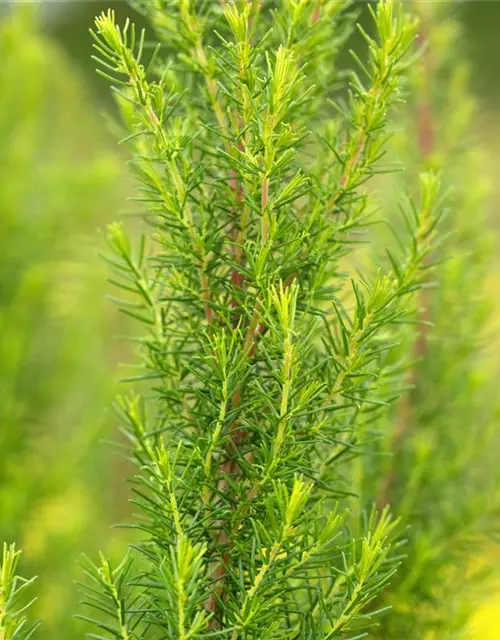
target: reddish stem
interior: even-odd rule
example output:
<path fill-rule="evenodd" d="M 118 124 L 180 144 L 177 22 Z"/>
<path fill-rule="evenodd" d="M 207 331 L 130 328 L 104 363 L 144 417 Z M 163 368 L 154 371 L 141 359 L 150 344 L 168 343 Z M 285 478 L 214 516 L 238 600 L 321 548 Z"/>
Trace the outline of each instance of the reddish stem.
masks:
<path fill-rule="evenodd" d="M 434 124 L 434 117 L 430 92 L 430 81 L 433 75 L 432 62 L 427 51 L 423 59 L 423 69 L 425 77 L 421 100 L 417 108 L 417 132 L 420 155 L 424 163 L 428 160 L 435 148 Z M 396 427 L 393 435 L 391 449 L 394 455 L 400 451 L 403 443 L 405 434 L 412 420 L 412 394 L 411 389 L 416 387 L 418 380 L 417 370 L 414 368 L 409 372 L 408 381 L 410 388 L 400 400 Z M 427 350 L 427 329 L 430 316 L 425 291 L 421 290 L 418 294 L 417 298 L 419 309 L 419 320 L 421 324 L 421 329 L 414 345 L 415 360 L 421 360 L 425 357 Z M 391 494 L 394 490 L 395 474 L 394 466 L 382 481 L 380 496 L 377 503 L 380 508 L 385 507 L 390 501 Z M 427 37 L 425 27 L 422 19 L 422 30 L 418 37 L 418 43 L 420 47 L 426 44 Z"/>
<path fill-rule="evenodd" d="M 318 2 L 314 10 L 312 19 L 312 23 L 313 25 L 317 23 L 320 19 L 321 13 L 321 7 L 319 3 L 320 2 Z"/>
<path fill-rule="evenodd" d="M 426 79 L 424 85 L 422 99 L 417 111 L 419 148 L 423 158 L 428 159 L 435 147 L 434 134 L 433 117 L 429 84 L 429 80 L 432 76 L 432 67 L 430 57 L 426 52 L 423 62 Z M 419 46 L 423 46 L 427 40 L 423 29 L 418 38 L 418 42 Z"/>

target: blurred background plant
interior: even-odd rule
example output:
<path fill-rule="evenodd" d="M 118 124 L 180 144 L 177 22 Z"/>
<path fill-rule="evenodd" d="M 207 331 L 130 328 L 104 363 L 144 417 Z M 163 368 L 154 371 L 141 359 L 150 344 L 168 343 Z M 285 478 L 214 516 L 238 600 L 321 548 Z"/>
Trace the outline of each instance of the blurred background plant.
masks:
<path fill-rule="evenodd" d="M 449 235 L 429 262 L 438 262 L 434 274 L 436 286 L 420 292 L 414 318 L 423 324 L 419 337 L 402 338 L 401 350 L 412 360 L 406 390 L 380 428 L 383 434 L 376 463 L 364 479 L 365 494 L 377 500 L 380 505 L 389 504 L 409 533 L 401 568 L 382 598 L 391 608 L 377 632 L 378 638 L 455 639 L 470 635 L 469 620 L 491 590 L 492 567 L 486 556 L 497 533 L 500 514 L 500 471 L 497 462 L 500 445 L 500 404 L 498 400 L 499 356 L 491 348 L 495 303 L 486 285 L 492 272 L 498 274 L 493 256 L 499 240 L 491 230 L 490 204 L 491 181 L 488 175 L 488 154 L 479 143 L 475 122 L 479 107 L 470 92 L 471 65 L 463 55 L 463 40 L 455 6 L 447 2 L 434 3 L 413 1 L 410 6 L 420 17 L 419 41 L 425 52 L 412 70 L 407 102 L 400 108 L 398 129 L 393 139 L 393 156 L 403 162 L 406 171 L 388 180 L 402 183 L 410 194 L 417 190 L 412 176 L 420 170 L 438 170 L 448 191 L 445 230 Z M 399 217 L 396 212 L 377 243 L 398 255 L 394 235 Z M 387 210 L 397 211 L 397 203 L 390 201 L 392 190 L 385 180 L 380 189 Z"/>
<path fill-rule="evenodd" d="M 114 434 L 115 424 L 106 411 L 114 392 L 117 362 L 123 359 L 123 343 L 112 343 L 111 336 L 117 333 L 115 310 L 104 301 L 106 271 L 95 254 L 99 241 L 95 229 L 114 219 L 129 190 L 122 161 L 97 112 L 107 98 L 106 88 L 94 76 L 88 31 L 96 14 L 110 3 L 100 2 L 48 2 L 42 12 L 34 11 L 33 3 L 3 4 L 0 26 L 0 288 L 0 538 L 24 547 L 23 574 L 40 576 L 36 614 L 46 620 L 37 637 L 81 638 L 83 629 L 72 618 L 78 597 L 72 582 L 80 573 L 75 563 L 82 551 L 104 548 L 110 552 L 124 544 L 123 533 L 114 535 L 108 526 L 127 517 L 123 467 L 99 441 Z M 447 543 L 453 522 L 479 516 L 462 509 L 473 480 L 462 473 L 478 441 L 463 442 L 461 432 L 486 434 L 492 422 L 482 395 L 492 396 L 484 381 L 500 351 L 500 344 L 489 338 L 489 350 L 478 358 L 461 350 L 479 320 L 493 337 L 500 327 L 499 288 L 498 241 L 477 230 L 498 227 L 500 191 L 493 180 L 491 218 L 482 219 L 485 178 L 493 178 L 500 153 L 500 130 L 496 116 L 500 94 L 495 65 L 499 51 L 496 28 L 500 20 L 500 3 L 464 2 L 427 37 L 434 42 L 439 71 L 428 88 L 432 102 L 446 84 L 448 91 L 433 107 L 436 131 L 444 132 L 424 154 L 408 135 L 399 137 L 398 152 L 419 166 L 438 165 L 457 97 L 462 101 L 463 122 L 486 140 L 486 160 L 468 146 L 470 141 L 458 124 L 452 137 L 457 162 L 446 170 L 445 180 L 460 184 L 454 200 L 462 231 L 450 240 L 456 258 L 444 264 L 439 273 L 446 286 L 431 293 L 431 313 L 436 326 L 429 338 L 434 356 L 415 368 L 417 378 L 425 382 L 411 396 L 412 420 L 434 426 L 405 441 L 399 462 L 405 481 L 418 482 L 418 496 L 426 499 L 435 522 L 424 542 L 429 561 L 439 578 L 441 592 L 427 592 L 418 575 L 404 573 L 389 593 L 386 602 L 396 606 L 395 627 L 383 627 L 382 638 L 445 638 L 443 621 L 461 620 L 463 605 L 476 604 L 469 592 L 459 593 L 463 575 L 497 564 L 496 552 L 478 554 L 469 547 L 466 564 L 440 563 L 439 544 Z M 414 465 L 435 446 L 435 433 L 447 436 L 442 459 L 452 457 L 456 474 L 438 504 L 432 494 L 444 479 L 428 473 L 424 464 Z M 482 594 L 483 603 L 469 628 L 470 638 L 489 640 L 500 636 L 500 604 Z M 451 76 L 448 54 L 457 38 L 471 69 L 470 84 L 479 98 L 479 107 L 470 112 L 463 82 L 466 75 L 462 64 Z M 427 605 L 419 614 L 397 606 L 403 590 L 407 599 L 425 594 Z M 484 301 L 465 309 L 463 299 L 481 288 L 494 311 L 484 318 Z M 401 130 L 418 135 L 413 104 L 401 111 Z M 112 2 L 119 16 L 134 14 L 123 2 Z M 443 361 L 459 363 L 452 377 L 444 375 Z M 414 83 L 427 83 L 423 66 L 415 70 Z M 453 416 L 452 431 L 443 419 L 444 410 Z M 423 473 L 416 479 L 409 476 L 411 468 Z M 474 477 L 487 467 L 472 466 Z M 455 17 L 463 26 L 460 38 L 456 29 Z M 386 475 L 390 466 L 385 458 L 381 464 Z M 400 504 L 407 525 L 412 520 Z M 467 343 L 476 355 L 474 340 Z M 455 627 L 449 637 L 460 637 Z M 415 627 L 417 619 L 429 625 Z M 396 411 L 406 411 L 404 402 Z"/>
<path fill-rule="evenodd" d="M 72 582 L 77 574 L 76 560 L 88 544 L 106 546 L 112 543 L 108 526 L 121 517 L 116 494 L 118 467 L 98 441 L 108 432 L 110 423 L 105 414 L 113 393 L 114 365 L 119 353 L 113 352 L 111 318 L 104 300 L 106 273 L 97 256 L 97 226 L 112 218 L 124 192 L 120 159 L 107 139 L 102 123 L 96 122 L 83 81 L 58 45 L 39 33 L 34 6 L 22 5 L 0 24 L 0 214 L 0 538 L 23 545 L 26 571 L 39 574 L 44 586 L 40 590 L 36 613 L 47 621 L 39 636 L 71 638 L 75 628 L 70 613 L 75 610 L 77 594 Z"/>

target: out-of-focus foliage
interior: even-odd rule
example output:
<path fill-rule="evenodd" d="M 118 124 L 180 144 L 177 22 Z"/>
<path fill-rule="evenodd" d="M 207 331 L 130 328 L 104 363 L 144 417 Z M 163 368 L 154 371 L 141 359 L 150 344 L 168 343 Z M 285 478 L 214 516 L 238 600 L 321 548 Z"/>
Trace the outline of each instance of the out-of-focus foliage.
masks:
<path fill-rule="evenodd" d="M 106 327 L 105 272 L 96 253 L 96 227 L 116 213 L 120 165 L 117 155 L 108 151 L 104 132 L 95 121 L 82 84 L 60 50 L 38 34 L 33 7 L 23 6 L 0 23 L 0 454 L 0 539 L 16 542 L 25 549 L 24 569 L 28 574 L 39 573 L 43 585 L 35 612 L 47 621 L 37 637 L 71 638 L 76 592 L 72 582 L 77 572 L 76 559 L 89 542 L 110 539 L 108 526 L 119 517 L 119 510 L 108 516 L 114 493 L 108 451 L 96 443 L 106 432 L 105 408 L 113 391 L 110 363 L 119 357 L 110 353 L 112 327 Z"/>
<path fill-rule="evenodd" d="M 474 138 L 474 117 L 476 106 L 468 91 L 469 67 L 460 57 L 459 29 L 450 3 L 412 3 L 421 19 L 420 36 L 426 52 L 414 68 L 408 102 L 401 111 L 400 133 L 395 137 L 395 153 L 409 169 L 402 179 L 410 193 L 417 187 L 410 179 L 415 167 L 440 171 L 443 183 L 450 187 L 446 223 L 448 238 L 433 259 L 441 263 L 435 270 L 436 287 L 422 291 L 415 314 L 423 325 L 417 340 L 403 340 L 402 347 L 414 360 L 406 392 L 396 406 L 390 421 L 380 424 L 386 436 L 379 451 L 392 450 L 393 458 L 382 457 L 367 478 L 365 488 L 370 496 L 381 476 L 375 496 L 383 505 L 388 501 L 408 531 L 402 564 L 383 600 L 393 608 L 384 617 L 377 638 L 435 639 L 467 637 L 469 619 L 491 583 L 485 579 L 484 561 L 478 563 L 498 525 L 500 509 L 500 475 L 498 466 L 500 407 L 498 400 L 498 370 L 489 350 L 492 306 L 485 289 L 492 262 L 493 241 L 485 198 L 489 190 L 485 159 Z M 391 246 L 391 241 L 385 236 L 384 246 Z"/>
<path fill-rule="evenodd" d="M 481 604 L 477 609 L 470 624 L 470 629 L 469 637 L 473 640 L 497 640 L 499 634 L 500 624 L 500 584 L 497 580 L 491 584 L 491 589 L 490 594 Z M 500 559 L 497 553 L 493 553 L 489 556 L 488 561 L 498 566 Z"/>

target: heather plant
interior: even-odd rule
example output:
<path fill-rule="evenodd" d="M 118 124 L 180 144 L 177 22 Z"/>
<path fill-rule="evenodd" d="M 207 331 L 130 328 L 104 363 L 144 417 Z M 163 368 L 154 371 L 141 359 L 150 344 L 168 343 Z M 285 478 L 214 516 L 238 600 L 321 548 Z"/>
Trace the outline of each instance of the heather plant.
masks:
<path fill-rule="evenodd" d="M 456 580 L 471 567 L 465 542 L 475 544 L 495 519 L 485 491 L 495 485 L 488 456 L 495 435 L 493 410 L 469 425 L 489 396 L 490 375 L 470 334 L 483 323 L 484 305 L 474 297 L 487 256 L 480 219 L 471 220 L 484 195 L 470 172 L 471 147 L 463 144 L 471 115 L 461 71 L 438 38 L 452 36 L 451 22 L 440 23 L 440 10 L 384 1 L 371 8 L 372 26 L 362 29 L 350 1 L 274 0 L 227 1 L 138 0 L 131 3 L 151 24 L 151 33 L 137 33 L 130 20 L 120 27 L 112 10 L 97 17 L 93 34 L 98 73 L 111 82 L 121 118 L 122 144 L 129 148 L 145 233 L 138 239 L 119 223 L 109 226 L 107 260 L 120 309 L 137 323 L 133 337 L 139 359 L 126 379 L 135 389 L 117 398 L 116 409 L 136 472 L 132 486 L 136 514 L 130 526 L 140 537 L 120 564 L 101 554 L 98 563 L 85 559 L 82 602 L 90 638 L 131 640 L 226 638 L 233 640 L 456 637 L 463 619 Z M 338 59 L 355 27 L 363 37 L 367 55 L 353 53 L 354 69 L 340 70 Z M 376 222 L 392 227 L 397 242 L 372 229 Z M 431 58 L 440 69 L 437 79 L 426 70 Z M 450 88 L 445 101 L 437 80 Z M 450 119 L 448 103 L 459 106 Z"/>
<path fill-rule="evenodd" d="M 361 431 L 367 439 L 376 416 L 396 394 L 384 366 L 394 340 L 392 328 L 405 320 L 408 302 L 427 279 L 427 258 L 437 244 L 441 202 L 438 179 L 432 172 L 422 173 L 417 201 L 406 204 L 411 231 L 406 252 L 392 270 L 347 274 L 349 257 L 370 221 L 376 195 L 362 185 L 381 169 L 391 107 L 398 101 L 412 58 L 417 23 L 398 6 L 381 2 L 373 13 L 375 38 L 362 31 L 369 49 L 363 82 L 354 71 L 347 76 L 349 91 L 345 104 L 332 102 L 337 82 L 343 87 L 346 78 L 335 72 L 335 58 L 354 22 L 347 3 L 318 2 L 248 3 L 134 2 L 149 18 L 166 50 L 164 59 L 158 47 L 144 64 L 148 42 L 128 23 L 119 28 L 111 11 L 96 19 L 95 44 L 101 74 L 111 79 L 129 131 L 123 140 L 131 146 L 149 231 L 134 250 L 122 225 L 110 227 L 108 261 L 122 295 L 121 308 L 147 329 L 137 340 L 143 365 L 134 377 L 150 390 L 121 397 L 116 404 L 140 471 L 135 480 L 135 502 L 141 512 L 135 525 L 147 536 L 117 568 L 103 558 L 99 566 L 88 565 L 88 605 L 111 616 L 107 621 L 93 620 L 96 627 L 113 637 L 335 638 L 358 633 L 372 620 L 371 605 L 398 565 L 393 539 L 395 524 L 387 510 L 370 509 L 355 522 L 345 514 L 351 499 L 344 475 L 349 460 L 365 455 L 357 443 Z"/>

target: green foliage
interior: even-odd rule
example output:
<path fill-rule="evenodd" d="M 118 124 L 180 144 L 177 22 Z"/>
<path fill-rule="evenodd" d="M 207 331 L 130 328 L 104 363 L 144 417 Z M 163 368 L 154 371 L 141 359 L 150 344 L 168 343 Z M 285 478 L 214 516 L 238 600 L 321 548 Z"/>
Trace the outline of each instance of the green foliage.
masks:
<path fill-rule="evenodd" d="M 34 601 L 23 604 L 24 591 L 32 585 L 35 579 L 25 580 L 17 574 L 17 567 L 21 552 L 16 550 L 15 545 L 8 546 L 4 542 L 2 560 L 0 566 L 0 640 L 29 640 L 33 635 L 40 624 L 29 625 L 27 620 L 26 611 Z"/>
<path fill-rule="evenodd" d="M 112 11 L 96 19 L 95 46 L 102 75 L 113 82 L 126 127 L 123 140 L 134 149 L 133 166 L 151 230 L 134 251 L 122 225 L 110 226 L 108 262 L 121 293 L 120 308 L 146 329 L 136 340 L 143 364 L 132 377 L 146 387 L 142 394 L 120 397 L 117 406 L 139 470 L 134 490 L 140 513 L 134 526 L 147 536 L 114 571 L 106 559 L 88 567 L 87 604 L 107 618 L 96 618 L 97 638 L 335 638 L 358 633 L 371 622 L 374 601 L 396 570 L 395 523 L 386 510 L 354 519 L 344 511 L 350 503 L 344 474 L 348 462 L 365 454 L 359 434 L 370 440 L 376 415 L 386 412 L 402 374 L 385 367 L 401 324 L 411 316 L 411 300 L 428 279 L 428 257 L 440 243 L 435 229 L 443 212 L 438 180 L 432 172 L 421 174 L 419 198 L 402 207 L 409 232 L 407 247 L 388 271 L 344 274 L 345 263 L 370 222 L 376 195 L 362 186 L 382 167 L 390 109 L 398 101 L 412 58 L 416 24 L 399 6 L 380 2 L 373 15 L 376 37 L 362 32 L 369 51 L 363 80 L 350 72 L 346 103 L 334 105 L 322 79 L 325 67 L 335 79 L 335 56 L 353 25 L 348 3 L 287 2 L 208 3 L 170 2 L 133 3 L 148 16 L 167 47 L 164 61 L 157 47 L 146 67 L 143 62 L 148 42 L 128 23 L 120 29 Z"/>
<path fill-rule="evenodd" d="M 136 324 L 133 342 L 139 359 L 125 379 L 136 388 L 115 401 L 127 455 L 138 471 L 132 481 L 135 543 L 119 564 L 101 552 L 98 562 L 83 560 L 82 611 L 77 617 L 94 639 L 149 640 L 172 639 L 287 640 L 455 638 L 464 636 L 478 582 L 473 561 L 498 523 L 498 404 L 494 396 L 492 367 L 483 350 L 490 308 L 479 294 L 489 267 L 481 157 L 468 134 L 475 114 L 464 65 L 457 59 L 457 29 L 446 4 L 380 2 L 371 9 L 372 26 L 361 28 L 350 0 L 132 0 L 154 30 L 153 41 L 128 21 L 120 28 L 112 11 L 99 15 L 92 33 L 99 73 L 113 84 L 123 145 L 129 149 L 145 233 L 138 238 L 118 222 L 108 226 L 106 259 L 120 310 Z M 87 158 L 63 172 L 69 150 L 32 137 L 55 106 L 62 104 L 38 55 L 40 44 L 19 17 L 0 36 L 0 48 L 38 52 L 26 66 L 35 74 L 41 92 L 24 101 L 25 117 L 15 120 L 15 103 L 4 97 L 5 139 L 11 119 L 19 126 L 0 174 L 7 237 L 25 239 L 5 246 L 0 315 L 7 363 L 0 416 L 8 426 L 0 445 L 13 465 L 0 468 L 0 507 L 9 509 L 8 523 L 38 495 L 49 500 L 61 478 L 79 484 L 72 469 L 99 428 L 92 417 L 102 404 L 73 394 L 73 384 L 91 371 L 96 390 L 104 386 L 87 341 L 84 354 L 74 347 L 82 325 L 71 324 L 65 341 L 54 318 L 61 265 L 76 264 L 68 252 L 67 233 L 103 204 L 107 181 Z M 55 474 L 35 473 L 32 490 L 21 484 L 23 501 L 10 491 L 14 471 L 32 464 L 30 415 L 65 426 L 91 404 L 67 447 L 52 433 L 47 450 Z M 0 640 L 28 637 L 39 627 L 28 625 L 18 597 L 30 583 L 15 577 L 18 552 L 5 546 L 0 587 Z M 352 54 L 355 70 L 341 71 L 338 58 L 356 27 L 367 50 Z M 29 375 L 48 370 L 52 358 L 58 362 L 52 388 L 33 396 Z M 42 156 L 52 170 L 31 185 L 26 179 Z M 19 73 L 20 60 L 7 56 L 6 85 Z M 89 532 L 101 502 L 83 506 Z M 59 623 L 57 635 L 78 634 L 77 628 Z M 17 283 L 36 283 L 19 301 Z M 65 194 L 63 217 L 53 184 Z M 57 127 L 48 131 L 46 140 L 61 139 Z M 24 344 L 39 345 L 33 359 Z M 5 537 L 24 537 L 12 526 Z M 68 396 L 68 412 L 56 400 Z"/>

